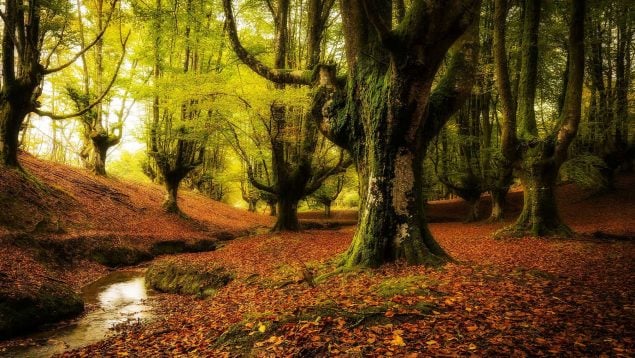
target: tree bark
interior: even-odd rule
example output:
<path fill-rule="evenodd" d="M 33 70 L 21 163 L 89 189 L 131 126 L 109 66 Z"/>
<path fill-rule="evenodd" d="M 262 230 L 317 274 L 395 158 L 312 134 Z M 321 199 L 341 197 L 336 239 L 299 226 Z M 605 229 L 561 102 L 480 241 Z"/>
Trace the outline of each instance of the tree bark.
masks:
<path fill-rule="evenodd" d="M 162 206 L 166 212 L 171 213 L 180 213 L 180 209 L 179 209 L 177 200 L 178 196 L 178 192 L 180 181 L 173 177 L 166 177 L 164 184 L 166 189 L 166 193 L 164 202 Z"/>
<path fill-rule="evenodd" d="M 251 212 L 256 212 L 256 207 L 257 201 L 253 200 L 248 200 L 248 211 Z"/>
<path fill-rule="evenodd" d="M 566 159 L 569 146 L 577 132 L 581 116 L 581 104 L 584 69 L 584 38 L 585 0 L 572 0 L 568 44 L 569 49 L 567 78 L 564 99 L 557 130 L 547 135 L 543 138 L 539 137 L 536 127 L 534 109 L 537 76 L 538 36 L 538 27 L 540 20 L 540 1 L 525 1 L 524 22 L 521 49 L 522 54 L 521 77 L 519 86 L 518 113 L 513 112 L 515 105 L 510 95 L 510 88 L 505 49 L 505 17 L 507 10 L 507 0 L 495 0 L 495 26 L 494 37 L 497 84 L 504 110 L 503 131 L 503 153 L 520 176 L 524 189 L 524 198 L 523 211 L 514 225 L 496 232 L 495 236 L 568 236 L 572 231 L 564 224 L 559 216 L 555 196 L 556 179 L 561 165 Z M 516 114 L 520 122 L 520 127 L 516 129 Z"/>
<path fill-rule="evenodd" d="M 522 236 L 528 233 L 534 236 L 568 236 L 572 234 L 571 230 L 561 219 L 558 211 L 555 193 L 556 183 L 559 167 L 556 162 L 548 158 L 546 159 L 539 157 L 527 158 L 523 161 L 523 166 L 521 170 L 521 180 L 524 190 L 524 200 L 523 209 L 520 216 L 512 227 L 505 229 L 512 236 Z M 541 148 L 536 148 L 538 155 L 543 154 Z"/>
<path fill-rule="evenodd" d="M 468 213 L 465 220 L 466 223 L 470 223 L 473 222 L 478 221 L 479 217 L 480 198 L 471 198 L 471 199 L 467 201 L 468 205 Z"/>
<path fill-rule="evenodd" d="M 331 202 L 326 202 L 328 203 L 324 203 L 324 214 L 326 218 L 330 218 L 331 216 Z"/>
<path fill-rule="evenodd" d="M 508 163 L 502 162 L 502 168 L 499 169 L 498 177 L 490 191 L 491 201 L 492 207 L 490 216 L 488 220 L 490 222 L 497 222 L 503 220 L 504 216 L 507 196 L 510 186 L 513 180 L 513 171 L 511 167 Z"/>
<path fill-rule="evenodd" d="M 490 191 L 491 203 L 492 207 L 490 216 L 488 220 L 490 222 L 498 222 L 503 220 L 504 216 L 504 212 L 506 201 L 507 190 L 503 189 L 494 189 Z"/>
<path fill-rule="evenodd" d="M 383 141 L 378 137 L 376 143 L 370 143 L 377 151 L 381 150 L 372 161 L 361 165 L 360 180 L 365 184 L 360 186 L 361 190 L 360 217 L 357 230 L 350 248 L 346 253 L 345 266 L 363 266 L 376 267 L 384 263 L 402 259 L 411 264 L 437 264 L 450 258 L 432 237 L 429 231 L 423 210 L 422 179 L 422 157 L 407 148 L 401 147 L 394 143 L 378 145 Z"/>
<path fill-rule="evenodd" d="M 21 169 L 18 159 L 19 137 L 20 128 L 25 117 L 28 112 L 15 107 L 12 103 L 5 101 L 0 108 L 0 164 L 7 167 Z"/>
<path fill-rule="evenodd" d="M 299 199 L 298 200 L 291 198 L 282 197 L 278 200 L 277 205 L 277 219 L 275 224 L 273 228 L 272 227 L 272 232 L 285 231 L 300 231 L 300 226 L 297 215 L 297 211 Z"/>

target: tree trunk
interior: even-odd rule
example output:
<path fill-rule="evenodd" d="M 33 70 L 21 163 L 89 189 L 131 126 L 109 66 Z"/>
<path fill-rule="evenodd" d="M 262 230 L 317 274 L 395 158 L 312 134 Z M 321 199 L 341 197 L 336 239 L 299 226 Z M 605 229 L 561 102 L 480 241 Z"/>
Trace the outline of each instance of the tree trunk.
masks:
<path fill-rule="evenodd" d="M 549 154 L 550 150 L 543 148 L 538 147 L 527 150 L 524 155 L 519 172 L 524 192 L 524 200 L 522 212 L 515 224 L 508 228 L 503 229 L 496 235 L 521 237 L 524 236 L 570 236 L 572 231 L 561 219 L 558 211 L 555 193 L 556 183 L 559 167 Z"/>
<path fill-rule="evenodd" d="M 88 165 L 91 172 L 97 175 L 102 176 L 106 176 L 106 158 L 109 147 L 108 145 L 92 140 L 92 145 L 93 147 L 91 152 L 89 155 L 89 159 Z"/>
<path fill-rule="evenodd" d="M 468 213 L 465 220 L 466 223 L 470 223 L 473 222 L 478 221 L 479 215 L 480 198 L 471 198 L 471 199 L 467 201 L 469 207 L 468 209 Z"/>
<path fill-rule="evenodd" d="M 492 207 L 490 216 L 488 220 L 490 222 L 498 222 L 503 220 L 504 216 L 504 210 L 506 202 L 506 198 L 508 190 L 508 188 L 495 188 L 490 191 L 491 203 Z"/>
<path fill-rule="evenodd" d="M 13 168 L 20 168 L 18 160 L 18 150 L 19 144 L 18 142 L 20 127 L 22 121 L 17 118 L 20 114 L 16 112 L 8 102 L 5 102 L 0 111 L 0 165 Z"/>
<path fill-rule="evenodd" d="M 169 213 L 179 213 L 180 211 L 177 201 L 177 197 L 180 180 L 176 180 L 175 178 L 166 177 L 164 182 L 166 189 L 165 202 L 164 200 L 163 206 L 164 210 Z"/>
<path fill-rule="evenodd" d="M 275 201 L 267 201 L 267 205 L 269 206 L 269 215 L 274 217 L 277 216 L 277 202 Z"/>
<path fill-rule="evenodd" d="M 251 212 L 256 212 L 256 206 L 257 202 L 254 200 L 248 200 L 248 211 Z"/>
<path fill-rule="evenodd" d="M 331 202 L 327 202 L 329 203 L 324 203 L 324 213 L 325 217 L 330 218 L 331 216 Z"/>
<path fill-rule="evenodd" d="M 502 168 L 499 169 L 498 177 L 490 191 L 491 201 L 491 205 L 492 207 L 490 216 L 488 220 L 490 222 L 497 222 L 503 220 L 507 194 L 513 179 L 513 170 L 511 166 L 506 160 L 501 163 Z"/>
<path fill-rule="evenodd" d="M 410 264 L 437 264 L 448 259 L 447 255 L 432 237 L 428 229 L 424 211 L 422 187 L 422 158 L 421 151 L 413 152 L 406 148 L 398 146 L 394 143 L 384 143 L 377 137 L 369 138 L 368 146 L 373 146 L 374 158 L 366 164 L 358 165 L 358 173 L 360 180 L 361 211 L 356 233 L 346 255 L 344 265 L 348 267 L 357 266 L 377 267 L 383 263 L 403 259 Z"/>
<path fill-rule="evenodd" d="M 281 197 L 277 203 L 277 220 L 274 226 L 271 231 L 273 232 L 286 231 L 299 231 L 300 227 L 297 215 L 297 210 L 299 199 L 293 199 Z"/>

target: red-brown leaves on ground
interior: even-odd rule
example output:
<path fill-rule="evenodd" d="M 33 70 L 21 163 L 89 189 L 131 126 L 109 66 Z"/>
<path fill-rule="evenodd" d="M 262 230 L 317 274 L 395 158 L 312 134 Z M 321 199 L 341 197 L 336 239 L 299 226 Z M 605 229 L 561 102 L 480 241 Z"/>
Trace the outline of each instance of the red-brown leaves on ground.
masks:
<path fill-rule="evenodd" d="M 236 274 L 236 279 L 207 299 L 161 293 L 152 298 L 158 319 L 145 325 L 135 325 L 100 343 L 68 353 L 63 356 L 240 356 L 248 354 L 259 356 L 451 356 L 462 355 L 495 356 L 632 356 L 635 352 L 633 311 L 635 298 L 635 247 L 632 239 L 635 231 L 635 176 L 621 179 L 618 191 L 606 195 L 590 197 L 571 186 L 560 187 L 559 194 L 562 216 L 580 235 L 573 239 L 524 238 L 511 240 L 492 240 L 490 234 L 510 222 L 514 213 L 504 223 L 496 224 L 446 222 L 462 218 L 463 209 L 458 201 L 430 203 L 430 217 L 445 219 L 431 225 L 431 232 L 457 261 L 440 268 L 412 267 L 394 263 L 375 270 L 360 270 L 328 274 L 335 269 L 338 257 L 348 246 L 354 231 L 351 227 L 338 230 L 311 230 L 299 233 L 265 234 L 234 240 L 215 252 L 179 255 L 165 259 L 186 265 L 223 266 Z M 204 208 L 205 200 L 191 200 L 187 194 L 184 210 L 201 220 L 217 212 Z M 22 264 L 40 270 L 28 257 L 3 266 L 1 270 L 18 272 Z M 518 210 L 520 197 L 516 192 L 511 197 L 511 207 Z M 306 271 L 316 279 L 315 287 L 306 283 Z M 157 192 L 148 207 L 158 205 L 159 196 Z M 167 224 L 157 230 L 178 230 Z M 597 235 L 597 231 L 616 236 Z M 234 219 L 228 213 L 227 224 Z M 143 230 L 151 230 L 147 222 Z M 133 211 L 129 215 L 142 215 Z"/>
<path fill-rule="evenodd" d="M 552 239 L 530 238 L 495 241 L 488 235 L 504 224 L 474 224 L 444 223 L 430 225 L 434 235 L 458 262 L 439 268 L 411 267 L 394 264 L 377 269 L 346 272 L 320 279 L 315 288 L 295 279 L 305 267 L 319 270 L 318 276 L 334 268 L 333 258 L 348 247 L 353 229 L 262 235 L 236 240 L 217 252 L 185 255 L 173 258 L 187 264 L 192 262 L 224 265 L 238 273 L 238 277 L 215 296 L 206 300 L 173 295 L 160 295 L 156 298 L 160 319 L 140 329 L 128 331 L 99 344 L 65 355 L 72 356 L 125 353 L 143 355 L 166 353 L 179 355 L 226 356 L 252 354 L 259 356 L 442 356 L 446 355 L 513 356 L 629 356 L 634 353 L 633 328 L 633 311 L 635 279 L 635 248 L 632 240 L 599 240 L 589 236 L 599 224 L 604 232 L 626 235 L 634 229 L 635 208 L 624 206 L 624 200 L 632 200 L 632 190 L 615 195 L 578 201 L 568 198 L 562 200 L 564 218 L 582 235 L 575 239 Z M 622 209 L 616 217 L 611 211 L 594 210 L 595 207 L 608 207 L 611 202 Z M 234 340 L 230 337 L 249 337 L 253 339 Z M 279 284 L 290 278 L 291 284 Z"/>

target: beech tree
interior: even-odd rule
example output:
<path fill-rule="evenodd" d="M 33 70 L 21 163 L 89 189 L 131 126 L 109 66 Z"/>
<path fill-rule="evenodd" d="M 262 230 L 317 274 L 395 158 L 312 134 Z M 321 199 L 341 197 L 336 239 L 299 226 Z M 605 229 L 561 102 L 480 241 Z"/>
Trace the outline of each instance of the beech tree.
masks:
<path fill-rule="evenodd" d="M 446 262 L 448 256 L 429 233 L 423 209 L 422 165 L 427 146 L 470 93 L 473 81 L 474 66 L 478 53 L 478 23 L 481 1 L 413 1 L 402 17 L 399 11 L 393 16 L 391 1 L 342 0 L 340 4 L 343 20 L 348 70 L 345 80 L 337 78 L 334 67 L 324 66 L 319 67 L 319 87 L 314 99 L 314 117 L 325 135 L 351 153 L 358 171 L 361 201 L 358 228 L 342 263 L 347 266 L 377 266 L 385 262 L 403 259 L 411 264 Z M 442 66 L 449 50 L 452 57 L 447 66 Z"/>
<path fill-rule="evenodd" d="M 275 100 L 270 106 L 270 119 L 265 126 L 269 135 L 271 154 L 271 169 L 273 181 L 271 186 L 259 181 L 253 174 L 253 169 L 248 166 L 249 180 L 254 187 L 277 198 L 277 219 L 272 231 L 295 231 L 300 229 L 297 214 L 298 204 L 301 199 L 317 190 L 326 178 L 343 170 L 345 166 L 343 160 L 329 167 L 316 168 L 313 162 L 318 142 L 318 129 L 315 123 L 300 106 L 287 106 Z M 290 0 L 280 0 L 268 3 L 275 23 L 275 38 L 274 69 L 268 67 L 244 48 L 240 41 L 230 0 L 223 0 L 229 38 L 237 57 L 259 75 L 275 84 L 275 88 L 279 90 L 284 89 L 285 85 L 312 85 L 310 71 L 279 71 L 287 66 L 289 56 L 289 22 Z M 296 62 L 301 66 L 310 69 L 316 66 L 322 52 L 322 36 L 334 1 L 311 0 L 309 4 L 307 40 L 307 50 L 302 59 L 298 58 Z M 290 129 L 300 134 L 294 144 L 287 140 Z M 243 160 L 249 165 L 246 153 L 242 153 Z"/>
<path fill-rule="evenodd" d="M 0 16 L 4 23 L 2 35 L 2 88 L 0 92 L 0 165 L 11 168 L 20 168 L 18 157 L 19 134 L 26 116 L 32 112 L 53 117 L 66 118 L 78 116 L 88 111 L 103 99 L 106 91 L 97 97 L 95 101 L 77 113 L 59 116 L 40 110 L 39 98 L 42 91 L 43 80 L 46 75 L 63 70 L 72 64 L 101 39 L 109 24 L 116 2 L 112 2 L 105 24 L 94 40 L 88 43 L 78 52 L 73 55 L 65 62 L 55 65 L 51 65 L 53 57 L 62 48 L 69 47 L 67 35 L 65 31 L 71 18 L 69 3 L 44 2 L 37 0 L 20 1 L 16 0 L 7 0 Z"/>
<path fill-rule="evenodd" d="M 517 98 L 513 98 L 507 61 L 505 29 L 508 4 L 507 0 L 496 0 L 495 6 L 494 35 L 494 52 L 496 67 L 496 82 L 502 104 L 503 122 L 502 144 L 505 157 L 511 162 L 521 180 L 524 190 L 524 203 L 522 213 L 514 225 L 501 231 L 499 235 L 567 236 L 572 232 L 562 221 L 559 215 L 554 191 L 559 169 L 567 157 L 567 150 L 576 134 L 581 116 L 582 89 L 584 73 L 584 36 L 585 0 L 570 0 L 570 17 L 566 85 L 562 106 L 555 130 L 541 137 L 538 129 L 535 111 L 535 103 L 538 72 L 538 59 L 539 53 L 538 40 L 542 5 L 540 0 L 524 2 L 521 48 L 521 64 Z"/>

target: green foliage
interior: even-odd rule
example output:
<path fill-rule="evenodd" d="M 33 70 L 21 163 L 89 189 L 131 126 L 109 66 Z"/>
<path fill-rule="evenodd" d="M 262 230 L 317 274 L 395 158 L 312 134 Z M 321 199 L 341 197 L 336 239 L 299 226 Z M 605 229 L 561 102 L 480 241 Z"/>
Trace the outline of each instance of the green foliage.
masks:
<path fill-rule="evenodd" d="M 119 157 L 120 158 L 109 161 L 107 167 L 109 174 L 122 179 L 143 183 L 149 183 L 151 181 L 143 170 L 147 158 L 144 152 L 140 151 L 133 153 L 124 150 Z"/>
<path fill-rule="evenodd" d="M 560 171 L 560 180 L 567 182 L 572 182 L 585 188 L 589 189 L 602 190 L 608 188 L 608 183 L 606 178 L 602 172 L 608 169 L 605 162 L 600 158 L 593 155 L 587 154 L 573 157 L 562 164 Z"/>

